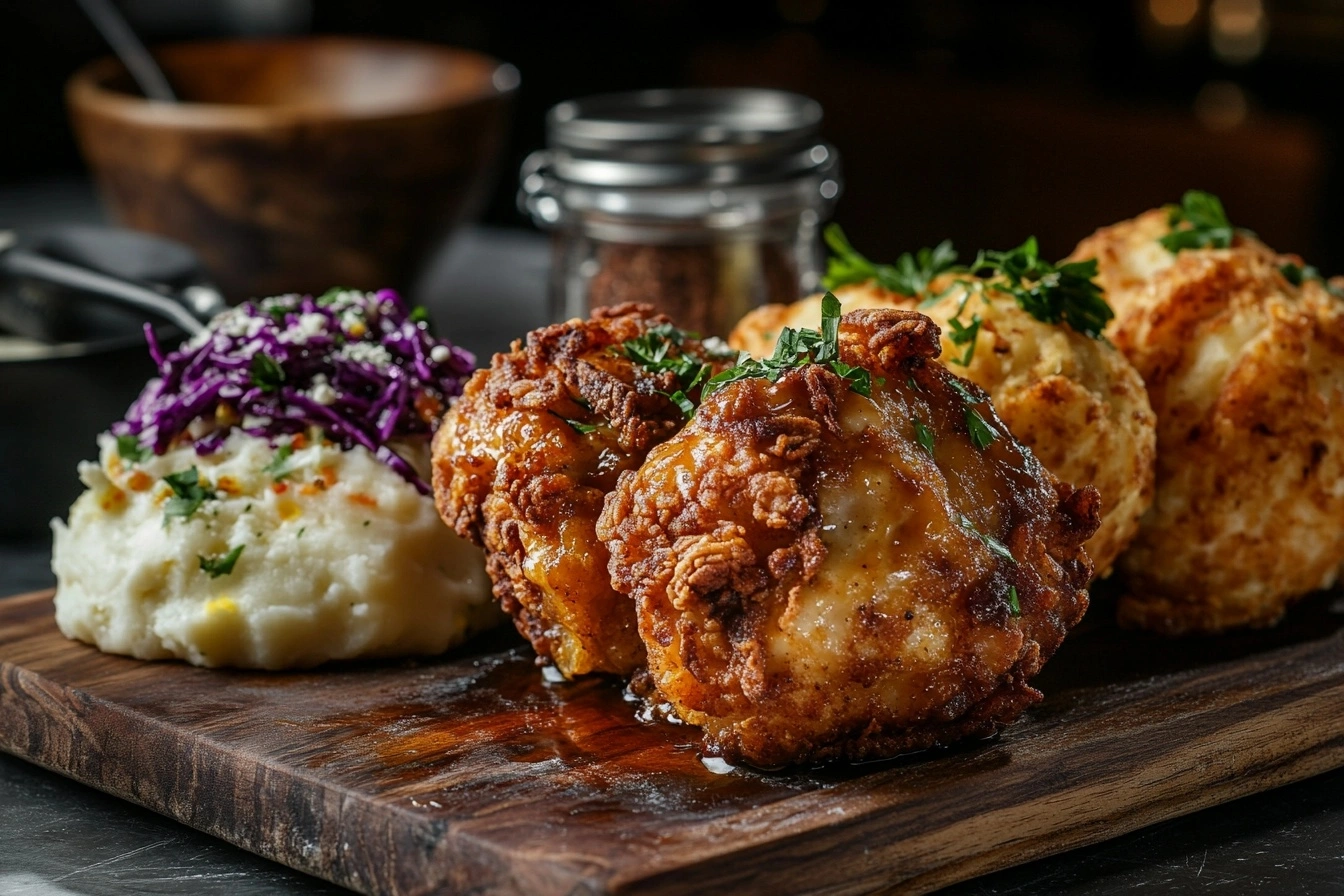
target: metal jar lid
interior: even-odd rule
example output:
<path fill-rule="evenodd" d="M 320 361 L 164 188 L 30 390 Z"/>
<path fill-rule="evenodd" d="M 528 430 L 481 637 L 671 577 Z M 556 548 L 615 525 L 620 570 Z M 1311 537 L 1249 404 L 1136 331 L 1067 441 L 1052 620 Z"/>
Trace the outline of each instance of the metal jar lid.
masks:
<path fill-rule="evenodd" d="M 547 118 L 548 147 L 529 156 L 522 167 L 519 205 L 540 227 L 551 228 L 581 220 L 587 229 L 619 229 L 661 221 L 718 230 L 738 229 L 811 208 L 825 216 L 840 192 L 838 153 L 819 138 L 823 110 L 814 100 L 792 93 L 762 88 L 657 90 L 601 95 L 563 102 L 552 109 Z"/>

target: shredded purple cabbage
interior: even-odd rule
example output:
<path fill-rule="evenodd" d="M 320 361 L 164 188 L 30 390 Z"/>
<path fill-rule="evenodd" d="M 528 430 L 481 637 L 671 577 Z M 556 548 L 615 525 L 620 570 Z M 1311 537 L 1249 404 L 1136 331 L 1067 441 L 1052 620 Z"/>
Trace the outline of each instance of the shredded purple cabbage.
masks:
<path fill-rule="evenodd" d="M 450 397 L 458 395 L 476 360 L 471 353 L 431 336 L 421 308 L 412 309 L 391 289 L 373 293 L 335 289 L 319 297 L 290 295 L 246 303 L 216 316 L 206 331 L 165 355 L 148 324 L 145 328 L 149 351 L 160 371 L 111 430 L 116 436 L 131 435 L 160 455 L 185 438 L 200 456 L 218 451 L 233 428 L 272 441 L 316 427 L 345 451 L 361 445 L 426 495 L 430 488 L 410 465 L 387 446 L 389 439 L 431 435 Z"/>

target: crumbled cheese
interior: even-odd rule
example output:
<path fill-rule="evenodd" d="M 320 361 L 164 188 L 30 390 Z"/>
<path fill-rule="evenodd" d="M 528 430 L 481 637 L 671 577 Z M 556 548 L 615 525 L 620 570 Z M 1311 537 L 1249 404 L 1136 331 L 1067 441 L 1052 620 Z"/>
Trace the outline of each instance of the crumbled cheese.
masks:
<path fill-rule="evenodd" d="M 338 397 L 335 389 L 327 383 L 323 382 L 314 385 L 310 392 L 311 399 L 320 405 L 329 406 L 335 403 Z"/>
<path fill-rule="evenodd" d="M 352 361 L 368 363 L 380 368 L 386 368 L 392 365 L 392 357 L 386 348 L 381 345 L 370 343 L 355 342 L 346 344 L 337 352 L 341 356 Z"/>

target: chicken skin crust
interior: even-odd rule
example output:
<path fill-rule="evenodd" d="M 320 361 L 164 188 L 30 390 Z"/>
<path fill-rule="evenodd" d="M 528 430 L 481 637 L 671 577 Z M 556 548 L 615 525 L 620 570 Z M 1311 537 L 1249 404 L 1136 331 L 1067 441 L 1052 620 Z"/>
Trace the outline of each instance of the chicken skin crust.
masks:
<path fill-rule="evenodd" d="M 1143 376 L 1158 420 L 1156 497 L 1134 543 L 1119 564 L 1127 585 L 1117 609 L 1120 622 L 1172 635 L 1274 625 L 1295 598 L 1335 582 L 1344 553 L 1344 302 L 1330 295 L 1318 279 L 1289 282 L 1281 267 L 1302 259 L 1280 255 L 1250 236 L 1239 235 L 1229 249 L 1194 249 L 1172 254 L 1157 241 L 1170 231 L 1165 211 L 1156 210 L 1101 230 L 1080 244 L 1074 256 L 1098 258 L 1100 280 L 1117 315 L 1107 333 Z"/>
<path fill-rule="evenodd" d="M 930 284 L 929 294 L 942 297 L 918 309 L 941 326 L 944 359 L 961 357 L 968 347 L 951 342 L 949 320 L 956 316 L 965 324 L 976 314 L 981 320 L 969 365 L 946 361 L 950 369 L 988 391 L 995 409 L 1012 432 L 1057 477 L 1076 486 L 1094 485 L 1102 496 L 1101 526 L 1085 546 L 1099 578 L 1109 575 L 1115 561 L 1138 532 L 1139 522 L 1154 497 L 1156 422 L 1141 376 L 1114 346 L 1079 333 L 1064 324 L 1050 324 L 1035 319 L 1010 296 L 990 288 L 966 301 L 965 288 L 955 283 L 973 278 L 945 275 Z M 789 305 L 765 305 L 744 316 L 728 338 L 731 345 L 759 357 L 771 354 L 776 336 L 785 327 L 817 326 L 822 298 L 816 295 Z M 888 291 L 871 282 L 838 287 L 835 294 L 844 308 L 914 308 L 919 300 Z"/>
<path fill-rule="evenodd" d="M 612 585 L 635 598 L 652 684 L 682 719 L 702 727 L 707 748 L 729 760 L 767 768 L 827 759 L 870 760 L 997 732 L 1042 696 L 1027 683 L 1085 612 L 1091 567 L 1082 545 L 1098 525 L 1098 493 L 1061 484 L 1010 436 L 982 393 L 936 363 L 939 330 L 927 317 L 908 311 L 862 310 L 845 314 L 840 323 L 840 358 L 874 376 L 871 398 L 852 392 L 847 381 L 818 363 L 789 370 L 776 381 L 744 378 L 708 396 L 684 431 L 652 450 L 641 468 L 623 473 L 597 525 L 611 551 Z M 978 448 L 970 435 L 970 410 L 981 418 L 994 440 Z"/>
<path fill-rule="evenodd" d="M 621 349 L 624 344 L 670 328 L 671 322 L 648 306 L 628 304 L 598 311 L 590 321 L 574 320 L 537 329 L 475 373 L 437 431 L 433 445 L 433 486 L 438 513 L 461 535 L 484 547 L 496 597 L 543 662 L 551 661 L 567 678 L 591 672 L 629 674 L 643 665 L 644 655 L 630 599 L 612 590 L 607 572 L 608 552 L 593 531 L 605 497 L 622 472 L 639 466 L 649 448 L 674 434 L 686 422 L 684 412 L 666 396 L 681 388 L 672 370 L 653 371 L 632 361 Z M 668 353 L 703 360 L 701 343 L 688 338 Z"/>

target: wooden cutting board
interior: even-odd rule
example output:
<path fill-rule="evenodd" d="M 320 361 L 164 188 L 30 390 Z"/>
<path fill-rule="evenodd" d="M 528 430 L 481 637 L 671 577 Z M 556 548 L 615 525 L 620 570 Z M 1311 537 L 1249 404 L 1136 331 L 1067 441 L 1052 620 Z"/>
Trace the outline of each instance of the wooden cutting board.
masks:
<path fill-rule="evenodd" d="M 1344 600 L 1337 594 L 1315 595 L 1274 632 L 1176 642 L 1115 630 L 1103 599 L 1038 679 L 1047 701 L 994 741 L 879 764 L 779 774 L 710 772 L 700 760 L 693 728 L 638 721 L 611 681 L 544 684 L 526 647 L 505 632 L 430 662 L 341 665 L 318 672 L 277 674 L 215 671 L 108 656 L 63 638 L 54 625 L 49 592 L 0 601 L 0 748 L 155 810 L 269 858 L 366 893 L 799 893 L 922 892 L 1344 765 Z"/>

